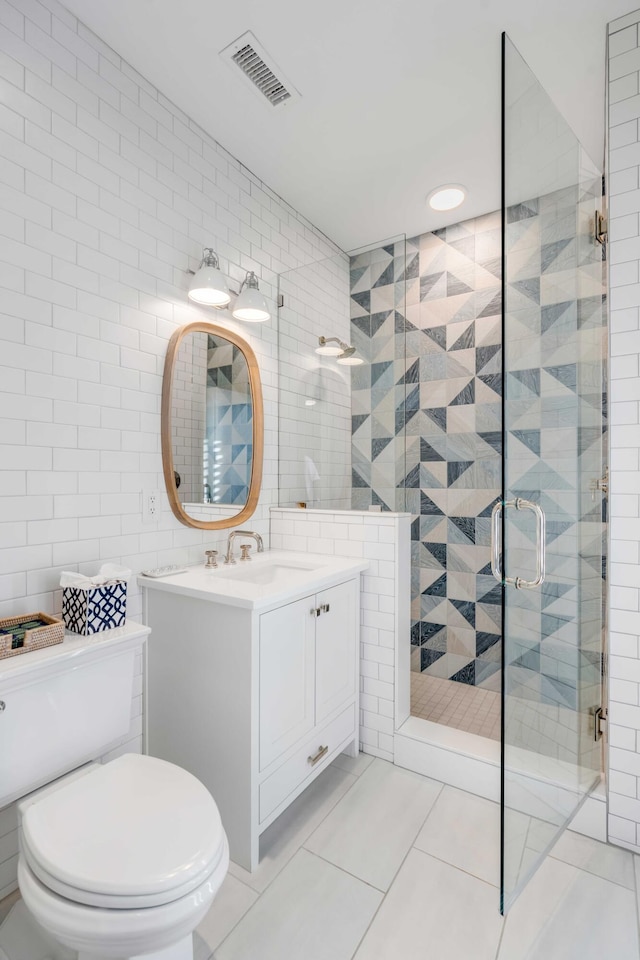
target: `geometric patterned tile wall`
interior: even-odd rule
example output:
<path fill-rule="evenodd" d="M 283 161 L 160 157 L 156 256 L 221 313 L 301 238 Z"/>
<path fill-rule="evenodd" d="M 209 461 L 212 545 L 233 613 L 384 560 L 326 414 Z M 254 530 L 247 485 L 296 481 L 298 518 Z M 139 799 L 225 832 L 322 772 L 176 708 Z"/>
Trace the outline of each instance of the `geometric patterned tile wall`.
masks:
<path fill-rule="evenodd" d="M 207 391 L 206 442 L 204 454 L 204 470 L 207 495 L 212 503 L 242 505 L 247 501 L 252 466 L 253 448 L 253 416 L 250 391 L 248 366 L 242 351 L 225 339 L 208 335 L 207 373 Z"/>
<path fill-rule="evenodd" d="M 406 292 L 408 275 L 417 276 L 418 254 L 402 240 L 352 257 L 350 265 L 351 289 L 350 293 L 351 341 L 366 363 L 351 368 L 352 458 L 352 509 L 366 509 L 370 505 L 379 505 L 384 510 L 404 510 L 405 447 L 404 432 L 407 381 L 413 377 L 418 380 L 416 371 L 406 371 Z"/>
<path fill-rule="evenodd" d="M 500 495 L 502 451 L 501 260 L 500 216 L 498 212 L 401 243 L 391 244 L 351 258 L 352 339 L 369 363 L 353 369 L 353 508 L 361 509 L 371 503 L 412 513 L 412 669 L 494 690 L 500 689 L 501 623 L 500 589 L 490 573 L 490 511 Z M 510 209 L 507 239 L 509 263 L 509 474 L 518 495 L 544 504 L 549 520 L 550 553 L 567 557 L 552 570 L 542 590 L 519 598 L 523 645 L 511 673 L 526 696 L 551 705 L 567 703 L 567 657 L 564 645 L 576 609 L 565 583 L 578 581 L 578 564 L 596 566 L 601 555 L 602 517 L 590 517 L 591 506 L 576 501 L 577 472 L 561 456 L 569 448 L 585 467 L 601 444 L 601 365 L 576 362 L 582 345 L 602 333 L 602 272 L 593 250 L 576 239 L 576 190 L 561 192 Z M 534 614 L 537 624 L 531 635 L 550 634 L 545 651 L 530 649 L 526 625 Z M 530 558 L 529 529 L 522 528 L 522 544 Z M 513 532 L 511 557 L 517 563 L 518 533 Z M 589 203 L 598 185 L 585 189 Z M 590 583 L 595 597 L 602 586 Z"/>
<path fill-rule="evenodd" d="M 546 579 L 540 590 L 511 592 L 506 625 L 509 637 L 508 720 L 510 742 L 565 761 L 578 762 L 577 750 L 593 743 L 588 707 L 600 703 L 601 633 L 604 516 L 600 494 L 592 495 L 588 482 L 602 476 L 604 415 L 603 390 L 604 328 L 602 250 L 588 234 L 601 190 L 601 178 L 593 177 L 580 184 L 508 209 L 506 244 L 509 272 L 507 290 L 506 398 L 509 417 L 506 454 L 506 498 L 522 497 L 540 504 L 546 513 Z M 511 515 L 508 528 L 507 553 L 515 573 L 530 576 L 534 525 Z M 587 746 L 583 766 L 589 766 Z"/>
<path fill-rule="evenodd" d="M 500 313 L 500 216 L 493 214 L 393 245 L 352 258 L 352 336 L 370 365 L 353 369 L 353 508 L 381 502 L 383 509 L 405 509 L 412 513 L 412 669 L 492 689 L 498 689 L 501 633 L 499 595 L 489 570 L 489 513 L 499 493 L 501 453 Z"/>

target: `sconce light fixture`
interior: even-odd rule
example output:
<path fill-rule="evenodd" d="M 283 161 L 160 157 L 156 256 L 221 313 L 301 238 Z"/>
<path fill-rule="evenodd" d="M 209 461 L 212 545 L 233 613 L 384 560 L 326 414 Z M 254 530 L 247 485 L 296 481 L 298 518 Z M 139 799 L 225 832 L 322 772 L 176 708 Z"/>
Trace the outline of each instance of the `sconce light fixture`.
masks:
<path fill-rule="evenodd" d="M 335 357 L 337 363 L 344 365 L 359 365 L 365 363 L 362 358 L 355 356 L 356 348 L 342 341 L 336 337 L 328 337 L 320 336 L 318 339 L 318 347 L 314 350 L 318 355 Z M 332 342 L 338 346 L 331 346 Z"/>
<path fill-rule="evenodd" d="M 226 279 L 219 268 L 219 263 L 217 255 L 212 248 L 204 248 L 203 257 L 199 269 L 194 273 L 189 286 L 188 295 L 191 300 L 200 304 L 217 307 L 224 307 L 229 304 L 231 297 Z"/>
<path fill-rule="evenodd" d="M 226 279 L 219 267 L 218 256 L 212 248 L 204 248 L 202 260 L 197 272 L 187 271 L 192 275 L 188 292 L 189 299 L 201 305 L 223 308 L 230 303 L 232 294 L 237 297 L 232 312 L 233 318 L 247 322 L 263 322 L 269 320 L 271 316 L 265 296 L 260 293 L 258 279 L 254 271 L 248 271 L 239 291 L 230 290 Z"/>
<path fill-rule="evenodd" d="M 263 322 L 269 320 L 271 317 L 266 298 L 259 290 L 258 279 L 254 271 L 248 271 L 242 284 L 231 315 L 236 319 L 248 322 Z"/>

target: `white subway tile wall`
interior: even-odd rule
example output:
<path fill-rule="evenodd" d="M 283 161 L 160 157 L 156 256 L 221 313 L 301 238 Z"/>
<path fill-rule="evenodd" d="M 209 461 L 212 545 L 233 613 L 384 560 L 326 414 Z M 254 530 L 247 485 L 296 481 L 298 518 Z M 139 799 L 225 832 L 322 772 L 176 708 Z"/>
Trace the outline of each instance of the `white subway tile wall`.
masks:
<path fill-rule="evenodd" d="M 204 245 L 214 246 L 235 289 L 250 269 L 258 274 L 263 292 L 274 302 L 279 272 L 337 256 L 327 295 L 337 297 L 348 289 L 348 262 L 338 248 L 214 141 L 55 0 L 0 0 L 0 489 L 0 617 L 31 610 L 60 613 L 59 575 L 63 568 L 93 574 L 104 560 L 119 561 L 134 569 L 201 560 L 205 547 L 221 548 L 227 532 L 211 534 L 179 525 L 170 511 L 164 489 L 160 449 L 160 401 L 164 358 L 170 334 L 183 323 L 205 318 L 232 328 L 249 341 L 259 359 L 265 400 L 265 456 L 263 489 L 251 527 L 268 536 L 268 507 L 278 501 L 277 320 L 255 326 L 235 323 L 229 313 L 195 308 L 187 301 L 188 268 L 197 269 Z M 0 898 L 15 882 L 15 814 L 12 807 L 0 812 Z M 161 490 L 161 511 L 158 523 L 142 523 L 142 489 Z M 128 616 L 141 618 L 140 594 L 134 579 L 129 586 Z M 140 691 L 134 702 L 135 719 L 129 749 L 140 749 Z"/>
<path fill-rule="evenodd" d="M 331 257 L 334 267 L 323 276 L 328 298 L 338 300 L 348 288 L 348 262 L 329 240 L 279 198 L 54 0 L 3 1 L 0 28 L 0 80 L 2 87 L 0 163 L 0 310 L 0 468 L 0 616 L 32 608 L 60 611 L 58 577 L 63 567 L 89 574 L 104 560 L 120 560 L 136 571 L 148 566 L 195 561 L 226 537 L 183 527 L 172 517 L 164 491 L 160 451 L 160 398 L 164 358 L 169 337 L 180 324 L 200 318 L 222 323 L 248 339 L 259 357 L 265 400 L 265 466 L 262 495 L 252 526 L 268 534 L 268 507 L 277 502 L 277 321 L 252 326 L 235 323 L 228 313 L 196 308 L 187 301 L 188 270 L 199 266 L 203 245 L 215 246 L 232 286 L 238 286 L 248 269 L 256 270 L 266 296 L 275 301 L 278 273 Z M 142 489 L 162 490 L 160 521 L 142 524 Z M 131 583 L 128 613 L 135 618 L 141 614 L 140 593 Z"/>
<path fill-rule="evenodd" d="M 640 48 L 640 11 L 609 24 L 609 234 L 611 367 L 610 376 L 611 458 L 610 515 L 609 762 L 609 840 L 640 852 L 640 417 L 640 283 L 639 179 L 640 169 Z"/>
<path fill-rule="evenodd" d="M 405 716 L 396 717 L 396 659 L 398 650 L 407 650 L 406 663 L 399 661 L 399 671 L 404 665 L 406 676 L 397 680 L 409 682 L 410 574 L 410 514 L 382 512 L 335 511 L 271 508 L 271 543 L 274 548 L 369 560 L 369 569 L 362 575 L 360 656 L 360 746 L 362 751 L 394 762 L 394 729 Z"/>

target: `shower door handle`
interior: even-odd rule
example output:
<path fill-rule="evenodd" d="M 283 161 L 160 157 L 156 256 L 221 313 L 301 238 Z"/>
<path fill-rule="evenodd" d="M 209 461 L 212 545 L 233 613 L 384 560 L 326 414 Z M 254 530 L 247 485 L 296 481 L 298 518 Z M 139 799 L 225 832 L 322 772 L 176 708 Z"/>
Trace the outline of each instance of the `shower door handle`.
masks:
<path fill-rule="evenodd" d="M 511 585 L 518 589 L 534 589 L 544 583 L 546 574 L 546 519 L 543 509 L 537 504 L 521 498 L 517 498 L 509 501 L 498 501 L 494 506 L 491 516 L 491 567 L 494 577 L 502 584 Z M 536 518 L 536 575 L 534 579 L 528 580 L 518 577 L 512 577 L 504 576 L 501 569 L 500 546 L 500 526 L 503 510 L 513 506 L 518 510 L 529 510 L 533 512 Z"/>

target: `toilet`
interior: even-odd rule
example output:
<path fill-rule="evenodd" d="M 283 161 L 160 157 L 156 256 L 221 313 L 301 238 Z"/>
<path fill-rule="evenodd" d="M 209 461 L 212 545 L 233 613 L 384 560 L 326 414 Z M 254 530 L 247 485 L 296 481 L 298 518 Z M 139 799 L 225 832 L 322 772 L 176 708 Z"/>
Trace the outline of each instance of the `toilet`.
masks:
<path fill-rule="evenodd" d="M 103 766 L 93 765 L 85 775 L 62 782 L 43 796 L 28 797 L 18 805 L 21 827 L 18 881 L 24 902 L 37 921 L 55 940 L 79 952 L 79 960 L 146 957 L 152 960 L 192 960 L 192 932 L 207 912 L 227 872 L 229 860 L 227 841 L 213 797 L 195 777 L 173 764 L 147 756 L 127 754 Z"/>
<path fill-rule="evenodd" d="M 126 753 L 104 764 L 86 761 L 88 748 L 94 759 L 114 736 L 128 730 L 135 658 L 148 631 L 138 626 L 138 636 L 128 643 L 79 646 L 71 663 L 62 662 L 63 653 L 34 661 L 33 677 L 25 661 L 19 670 L 0 666 L 0 700 L 3 704 L 0 728 L 0 748 L 5 740 L 19 765 L 0 761 L 0 778 L 11 771 L 13 793 L 18 792 L 19 845 L 18 882 L 22 899 L 39 928 L 81 960 L 193 960 L 192 933 L 210 908 L 230 864 L 228 841 L 213 797 L 195 777 L 178 766 L 150 756 Z M 32 761 L 48 756 L 53 769 L 61 760 L 50 752 L 59 744 L 68 772 L 42 785 L 43 766 Z M 33 724 L 25 733 L 27 707 Z M 25 792 L 26 784 L 39 789 Z M 3 944 L 0 927 L 0 957 Z"/>

